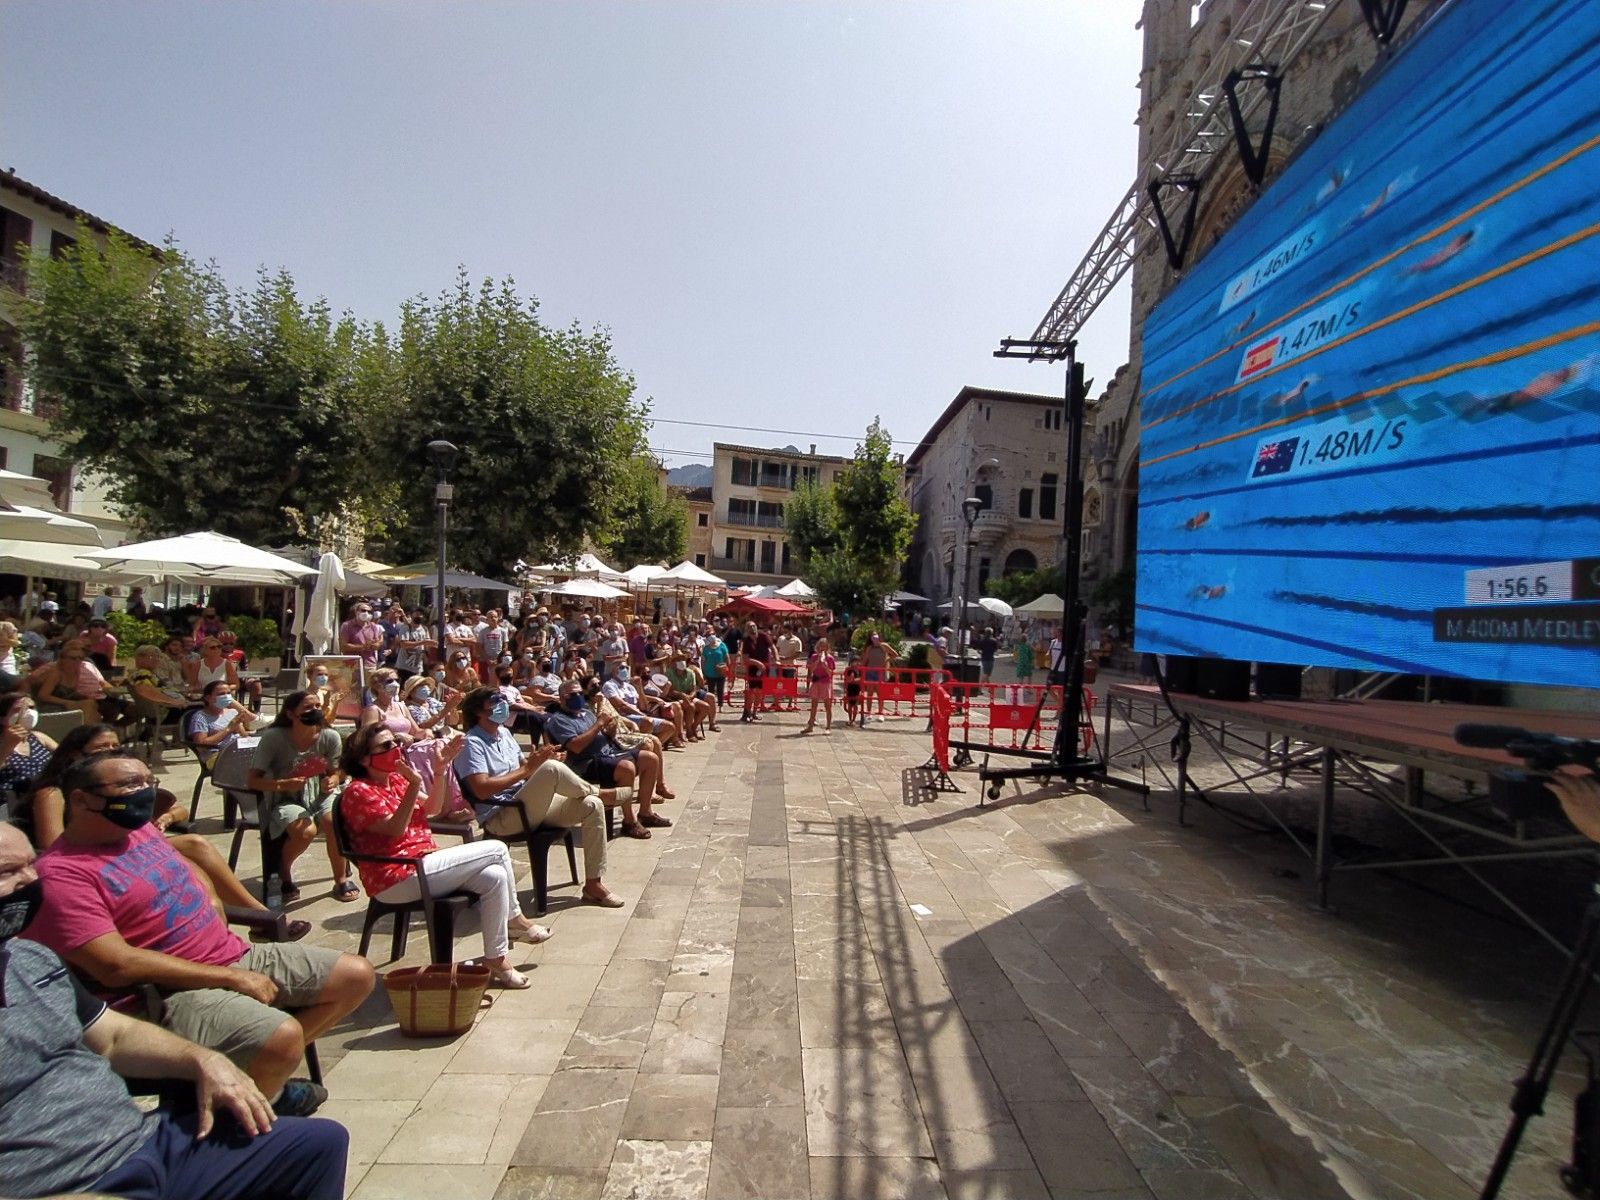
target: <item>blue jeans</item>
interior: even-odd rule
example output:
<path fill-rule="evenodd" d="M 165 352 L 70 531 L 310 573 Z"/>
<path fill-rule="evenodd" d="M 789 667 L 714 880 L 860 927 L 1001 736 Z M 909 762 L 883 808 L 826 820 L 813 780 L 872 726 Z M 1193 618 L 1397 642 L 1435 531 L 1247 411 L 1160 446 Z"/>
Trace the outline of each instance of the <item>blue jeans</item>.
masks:
<path fill-rule="evenodd" d="M 85 1190 L 141 1200 L 343 1200 L 349 1135 L 343 1126 L 326 1119 L 278 1117 L 270 1131 L 250 1139 L 227 1114 L 219 1114 L 213 1130 L 203 1142 L 195 1140 L 196 1114 L 175 1117 L 163 1111 L 156 1130 L 131 1157 L 96 1180 Z"/>

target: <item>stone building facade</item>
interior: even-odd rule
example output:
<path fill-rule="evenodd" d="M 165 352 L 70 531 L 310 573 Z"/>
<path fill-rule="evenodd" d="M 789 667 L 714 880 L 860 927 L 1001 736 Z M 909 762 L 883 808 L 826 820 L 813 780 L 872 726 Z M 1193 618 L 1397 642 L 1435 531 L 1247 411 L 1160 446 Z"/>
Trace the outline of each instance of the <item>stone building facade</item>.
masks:
<path fill-rule="evenodd" d="M 714 444 L 712 503 L 707 523 L 711 557 L 705 565 L 712 573 L 738 585 L 784 585 L 798 576 L 785 526 L 785 503 L 800 483 L 832 484 L 851 459 L 817 453 L 814 443 L 807 452 L 795 448 L 767 449 L 719 443 Z M 691 522 L 691 544 L 700 528 L 697 514 Z"/>
<path fill-rule="evenodd" d="M 918 520 L 907 568 L 906 586 L 940 604 L 959 591 L 968 539 L 960 502 L 970 495 L 986 502 L 973 524 L 971 562 L 966 572 L 968 594 L 978 596 L 986 579 L 1058 562 L 1061 552 L 1066 453 L 1062 398 L 965 386 L 953 399 L 905 461 L 905 495 Z"/>
<path fill-rule="evenodd" d="M 1205 254 L 1282 170 L 1286 163 L 1350 102 L 1381 53 L 1356 4 L 1329 0 L 1329 11 L 1314 40 L 1291 63 L 1282 81 L 1279 112 L 1265 178 L 1260 188 L 1250 182 L 1231 144 L 1223 150 L 1200 190 L 1190 264 Z M 1094 406 L 1085 464 L 1085 576 L 1093 578 L 1132 564 L 1136 549 L 1136 502 L 1138 483 L 1140 349 L 1145 318 L 1181 276 L 1170 266 L 1160 237 L 1146 237 L 1133 264 L 1129 359 Z M 1159 175 L 1152 148 L 1189 111 L 1198 87 L 1214 73 L 1213 64 L 1233 42 L 1236 22 L 1248 7 L 1248 0 L 1145 0 L 1140 24 L 1144 35 L 1140 83 L 1138 178 L 1141 185 Z M 1421 19 L 1430 6 L 1413 2 L 1406 11 L 1398 37 Z"/>

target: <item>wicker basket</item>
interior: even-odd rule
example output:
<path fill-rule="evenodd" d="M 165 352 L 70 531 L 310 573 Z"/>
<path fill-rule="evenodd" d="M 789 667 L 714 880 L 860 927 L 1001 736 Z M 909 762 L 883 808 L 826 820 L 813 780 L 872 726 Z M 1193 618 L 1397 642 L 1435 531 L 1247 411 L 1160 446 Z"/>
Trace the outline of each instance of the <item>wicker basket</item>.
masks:
<path fill-rule="evenodd" d="M 490 969 L 473 961 L 446 965 L 402 968 L 386 972 L 384 980 L 402 1035 L 414 1037 L 455 1036 L 471 1028 L 480 1010 L 494 999 L 485 995 L 490 979 Z"/>

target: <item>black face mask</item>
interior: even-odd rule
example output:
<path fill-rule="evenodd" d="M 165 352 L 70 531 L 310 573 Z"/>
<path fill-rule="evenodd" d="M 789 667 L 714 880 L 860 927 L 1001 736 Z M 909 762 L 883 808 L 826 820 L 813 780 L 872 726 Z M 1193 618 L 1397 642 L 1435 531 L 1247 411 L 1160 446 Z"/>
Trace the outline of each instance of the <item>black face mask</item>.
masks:
<path fill-rule="evenodd" d="M 586 705 L 587 701 L 583 694 L 579 693 L 572 693 L 567 696 L 564 701 L 565 705 L 570 711 L 577 712 L 582 710 Z"/>
<path fill-rule="evenodd" d="M 19 886 L 8 896 L 0 900 L 0 943 L 20 935 L 27 927 L 42 906 L 43 898 L 42 881 L 35 879 L 30 883 Z"/>
<path fill-rule="evenodd" d="M 319 710 L 308 710 L 298 714 L 298 719 L 301 724 L 306 726 L 315 727 L 322 725 L 323 721 L 323 713 Z"/>
<path fill-rule="evenodd" d="M 99 815 L 120 827 L 130 830 L 138 829 L 152 819 L 158 798 L 156 785 L 151 784 L 130 793 L 107 797 L 103 793 L 94 792 L 106 802 Z"/>

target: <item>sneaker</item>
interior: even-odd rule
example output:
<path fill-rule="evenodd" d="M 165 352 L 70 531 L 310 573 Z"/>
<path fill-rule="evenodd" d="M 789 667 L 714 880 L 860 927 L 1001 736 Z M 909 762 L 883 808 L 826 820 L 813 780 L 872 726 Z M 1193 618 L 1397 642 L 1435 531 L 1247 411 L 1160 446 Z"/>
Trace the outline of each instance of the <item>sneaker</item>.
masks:
<path fill-rule="evenodd" d="M 327 1099 L 329 1094 L 326 1088 L 307 1079 L 293 1078 L 285 1084 L 273 1106 L 276 1115 L 298 1117 L 311 1116 Z"/>

